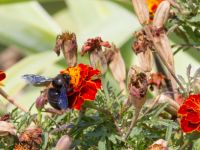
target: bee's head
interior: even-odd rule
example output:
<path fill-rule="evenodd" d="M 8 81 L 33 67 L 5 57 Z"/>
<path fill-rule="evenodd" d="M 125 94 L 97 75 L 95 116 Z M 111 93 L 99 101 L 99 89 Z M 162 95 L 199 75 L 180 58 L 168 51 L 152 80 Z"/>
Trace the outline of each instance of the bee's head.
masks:
<path fill-rule="evenodd" d="M 53 79 L 52 83 L 54 87 L 59 88 L 60 88 L 64 85 L 68 85 L 70 80 L 70 76 L 67 74 L 59 74 Z"/>

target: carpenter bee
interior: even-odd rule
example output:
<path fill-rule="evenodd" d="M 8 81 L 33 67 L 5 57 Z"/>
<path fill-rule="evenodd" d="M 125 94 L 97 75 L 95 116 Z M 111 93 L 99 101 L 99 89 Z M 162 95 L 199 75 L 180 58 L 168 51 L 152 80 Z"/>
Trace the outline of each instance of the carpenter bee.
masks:
<path fill-rule="evenodd" d="M 47 86 L 47 99 L 50 105 L 54 108 L 58 110 L 66 110 L 68 106 L 68 101 L 67 92 L 70 88 L 69 89 L 70 76 L 67 74 L 58 74 L 56 77 L 52 78 L 48 78 L 38 75 L 31 74 L 27 74 L 22 76 L 22 78 L 26 80 L 29 84 L 31 84 L 35 86 Z"/>

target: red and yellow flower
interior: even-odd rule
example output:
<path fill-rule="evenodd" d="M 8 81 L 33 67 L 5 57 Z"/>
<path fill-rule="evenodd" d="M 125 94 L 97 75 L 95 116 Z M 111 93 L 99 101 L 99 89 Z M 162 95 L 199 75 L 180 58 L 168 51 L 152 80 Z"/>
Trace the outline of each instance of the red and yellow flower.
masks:
<path fill-rule="evenodd" d="M 198 95 L 190 95 L 185 101 L 178 111 L 178 115 L 179 115 L 181 119 L 180 122 L 181 127 L 183 131 L 184 132 L 189 133 L 195 131 L 196 131 L 200 132 L 200 94 L 196 94 Z"/>
<path fill-rule="evenodd" d="M 61 74 L 67 74 L 71 77 L 70 82 L 70 88 L 73 89 L 68 92 L 67 93 L 69 104 L 69 108 L 73 108 L 79 110 L 81 109 L 81 107 L 85 100 L 89 100 L 92 101 L 94 100 L 96 96 L 97 90 L 101 88 L 101 80 L 99 79 L 100 71 L 93 68 L 87 65 L 81 64 L 77 65 L 79 66 L 74 67 L 70 67 L 66 69 L 61 71 Z"/>
<path fill-rule="evenodd" d="M 148 7 L 149 12 L 152 14 L 154 14 L 158 6 L 163 0 L 146 0 Z"/>
<path fill-rule="evenodd" d="M 3 84 L 2 81 L 6 78 L 6 74 L 1 70 L 0 71 L 0 86 L 4 85 Z"/>

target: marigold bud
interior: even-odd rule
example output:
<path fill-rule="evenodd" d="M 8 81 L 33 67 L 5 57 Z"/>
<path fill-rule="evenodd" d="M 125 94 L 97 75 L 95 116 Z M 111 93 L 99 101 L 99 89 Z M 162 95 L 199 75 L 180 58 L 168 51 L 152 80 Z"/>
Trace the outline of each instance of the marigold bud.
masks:
<path fill-rule="evenodd" d="M 60 53 L 61 48 L 63 53 L 63 54 L 69 67 L 71 67 L 76 66 L 77 62 L 77 44 L 76 37 L 75 33 L 72 33 L 66 32 L 62 34 L 57 36 L 56 43 L 54 50 L 59 57 Z"/>
<path fill-rule="evenodd" d="M 148 47 L 147 50 L 145 52 L 141 53 L 138 54 L 139 62 L 139 66 L 146 72 L 151 72 L 153 64 L 153 59 L 152 52 Z"/>
<path fill-rule="evenodd" d="M 149 11 L 147 5 L 146 0 L 132 0 L 132 3 L 134 7 L 135 12 L 139 20 L 140 24 L 144 25 L 148 23 L 149 21 Z"/>
<path fill-rule="evenodd" d="M 156 11 L 153 21 L 153 25 L 157 27 L 158 28 L 159 28 L 163 27 L 166 22 L 168 19 L 170 11 L 170 3 L 167 1 L 162 1 L 159 5 Z"/>
<path fill-rule="evenodd" d="M 69 135 L 65 135 L 63 136 L 59 139 L 59 140 L 56 145 L 56 150 L 69 150 L 72 143 L 72 141 L 71 137 L 67 136 Z"/>
<path fill-rule="evenodd" d="M 35 104 L 37 109 L 41 109 L 45 107 L 44 106 L 47 102 L 47 92 L 43 92 L 36 100 Z"/>

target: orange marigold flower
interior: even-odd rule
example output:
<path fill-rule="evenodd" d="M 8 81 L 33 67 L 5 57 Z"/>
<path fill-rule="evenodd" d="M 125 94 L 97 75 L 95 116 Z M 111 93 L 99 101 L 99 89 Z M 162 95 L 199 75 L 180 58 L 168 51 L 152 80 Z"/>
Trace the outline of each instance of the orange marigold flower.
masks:
<path fill-rule="evenodd" d="M 151 20 L 153 20 L 154 13 L 155 13 L 158 6 L 163 0 L 146 0 L 148 7 L 149 12 L 151 16 L 150 17 Z"/>
<path fill-rule="evenodd" d="M 20 144 L 15 144 L 15 145 L 13 150 L 39 150 L 37 147 L 29 145 L 30 144 L 24 143 L 18 143 Z"/>
<path fill-rule="evenodd" d="M 73 108 L 79 110 L 81 109 L 81 107 L 85 100 L 89 100 L 92 101 L 94 100 L 96 96 L 97 90 L 101 88 L 101 80 L 99 79 L 100 71 L 93 68 L 87 65 L 81 64 L 77 65 L 79 66 L 74 67 L 70 67 L 66 69 L 61 71 L 61 74 L 69 74 L 70 78 L 71 76 L 70 83 L 70 87 L 73 89 L 68 92 L 67 93 L 69 104 L 69 108 Z"/>
<path fill-rule="evenodd" d="M 4 71 L 0 70 L 0 82 L 0 86 L 4 84 L 1 83 L 2 79 L 3 81 L 6 77 L 6 73 L 5 75 Z"/>
<path fill-rule="evenodd" d="M 184 132 L 189 133 L 195 131 L 196 131 L 200 132 L 200 94 L 196 94 L 198 95 L 190 95 L 185 101 L 178 111 L 178 115 L 179 115 L 181 119 L 180 123 L 181 127 Z"/>

